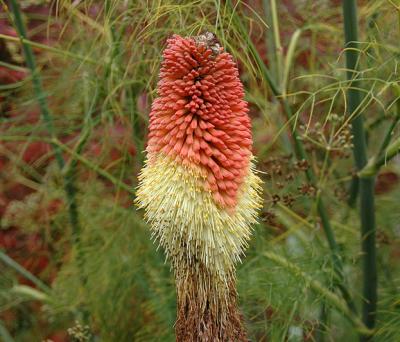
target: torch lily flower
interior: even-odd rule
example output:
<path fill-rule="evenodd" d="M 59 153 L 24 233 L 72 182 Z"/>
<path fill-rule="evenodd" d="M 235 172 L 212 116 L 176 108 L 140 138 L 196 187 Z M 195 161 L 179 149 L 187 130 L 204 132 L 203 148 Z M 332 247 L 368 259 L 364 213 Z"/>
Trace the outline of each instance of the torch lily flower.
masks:
<path fill-rule="evenodd" d="M 251 124 L 237 67 L 230 54 L 224 51 L 213 34 L 207 33 L 199 36 L 185 38 L 175 35 L 169 39 L 164 53 L 158 86 L 158 96 L 153 102 L 150 117 L 146 163 L 140 174 L 136 201 L 137 207 L 145 209 L 145 218 L 150 225 L 153 238 L 162 246 L 172 265 L 176 281 L 178 309 L 175 331 L 178 341 L 247 341 L 236 299 L 235 264 L 240 261 L 251 235 L 251 225 L 256 222 L 257 212 L 261 205 L 261 181 L 255 171 L 252 148 Z"/>

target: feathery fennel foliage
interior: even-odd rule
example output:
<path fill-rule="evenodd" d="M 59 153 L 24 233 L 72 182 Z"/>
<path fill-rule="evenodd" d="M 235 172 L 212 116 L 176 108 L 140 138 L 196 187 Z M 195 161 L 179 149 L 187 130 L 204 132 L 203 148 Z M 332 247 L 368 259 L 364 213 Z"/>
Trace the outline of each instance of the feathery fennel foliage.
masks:
<path fill-rule="evenodd" d="M 89 340 L 112 341 L 172 341 L 176 306 L 173 279 L 162 254 L 150 240 L 150 232 L 132 204 L 139 170 L 143 162 L 149 107 L 154 98 L 162 52 L 167 38 L 174 33 L 187 37 L 211 30 L 237 61 L 251 111 L 253 126 L 254 150 L 264 183 L 264 206 L 262 219 L 255 229 L 245 261 L 237 270 L 239 299 L 249 336 L 254 341 L 355 340 L 363 326 L 359 325 L 362 281 L 360 258 L 359 216 L 353 205 L 347 205 L 354 171 L 348 102 L 341 8 L 337 1 L 236 2 L 203 0 L 193 1 L 59 1 L 34 1 L 51 10 L 51 15 L 35 12 L 28 1 L 20 2 L 28 30 L 27 44 L 32 46 L 46 97 L 53 116 L 54 131 L 66 162 L 62 172 L 57 168 L 44 122 L 36 118 L 37 102 L 18 38 L 0 31 L 0 42 L 11 55 L 1 61 L 0 67 L 27 73 L 23 79 L 0 85 L 0 205 L 6 209 L 1 215 L 1 236 L 8 236 L 1 250 L 50 289 L 35 288 L 16 268 L 0 259 L 0 338 L 18 341 L 44 340 L 77 326 L 76 321 L 89 327 Z M 391 142 L 399 138 L 398 125 L 400 32 L 397 3 L 379 0 L 359 4 L 358 78 L 361 85 L 362 103 L 354 115 L 364 114 L 369 156 L 379 154 L 386 133 L 392 126 Z M 395 341 L 400 338 L 399 255 L 400 241 L 398 203 L 400 199 L 398 157 L 383 166 L 377 178 L 376 195 L 378 286 L 379 297 L 375 341 Z M 344 277 L 357 312 L 353 314 L 344 304 L 317 208 L 319 198 L 323 199 L 338 246 Z M 63 178 L 71 166 L 76 168 L 77 201 L 81 227 L 79 246 L 73 241 L 63 189 Z M 270 73 L 293 112 L 293 122 L 287 121 L 279 99 L 274 96 L 258 61 L 275 68 Z M 294 159 L 291 122 L 309 155 L 306 162 Z M 316 175 L 316 185 L 310 185 L 303 174 L 310 167 Z M 2 1 L 1 19 L 7 22 L 12 14 Z M 42 269 L 31 266 L 43 256 L 48 264 Z M 77 250 L 83 255 L 84 264 L 78 268 Z M 40 145 L 42 149 L 35 159 L 28 158 Z M 256 52 L 248 47 L 249 37 L 254 44 Z M 11 238 L 17 229 L 16 243 Z"/>

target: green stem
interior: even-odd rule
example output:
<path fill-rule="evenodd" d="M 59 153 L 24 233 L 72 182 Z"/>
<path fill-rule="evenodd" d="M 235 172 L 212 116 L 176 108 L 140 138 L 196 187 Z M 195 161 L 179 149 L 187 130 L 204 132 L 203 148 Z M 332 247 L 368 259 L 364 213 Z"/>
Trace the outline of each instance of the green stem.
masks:
<path fill-rule="evenodd" d="M 14 340 L 11 335 L 8 331 L 5 326 L 0 319 L 0 336 L 4 342 L 14 342 Z"/>
<path fill-rule="evenodd" d="M 382 143 L 378 152 L 378 156 L 381 156 L 385 154 L 385 151 L 387 147 L 388 147 L 393 135 L 394 130 L 400 119 L 400 100 L 396 100 L 396 109 L 397 111 L 395 116 L 384 137 L 384 139 Z"/>
<path fill-rule="evenodd" d="M 49 293 L 50 289 L 48 286 L 35 276 L 10 257 L 4 252 L 0 249 L 0 260 L 5 264 L 16 271 L 18 273 L 28 280 L 32 282 L 36 287 L 40 289 L 46 293 Z"/>
<path fill-rule="evenodd" d="M 376 235 L 375 218 L 374 195 L 374 177 L 360 178 L 360 202 L 362 250 L 363 268 L 363 307 L 362 311 L 363 321 L 366 326 L 371 329 L 375 327 L 377 300 L 377 277 L 376 254 Z M 371 341 L 371 336 L 361 336 L 361 341 Z"/>
<path fill-rule="evenodd" d="M 370 159 L 367 165 L 361 170 L 358 173 L 359 178 L 370 178 L 375 176 L 379 171 L 379 169 L 392 159 L 398 154 L 400 153 L 400 138 L 398 138 L 390 144 L 384 152 L 377 156 Z"/>
<path fill-rule="evenodd" d="M 384 138 L 376 156 L 370 159 L 365 167 L 359 172 L 358 171 L 358 176 L 354 176 L 351 183 L 350 190 L 350 194 L 348 204 L 351 208 L 355 207 L 358 194 L 359 184 L 358 186 L 359 177 L 363 177 L 367 175 L 376 175 L 381 167 L 388 161 L 396 155 L 398 151 L 398 147 L 396 150 L 396 142 L 388 148 L 390 142 L 392 138 L 394 130 L 398 123 L 400 119 L 400 100 L 397 100 L 396 106 L 397 112 L 391 124 L 385 134 Z"/>
<path fill-rule="evenodd" d="M 379 168 L 384 165 L 393 158 L 400 152 L 400 138 L 398 138 L 389 145 L 384 153 L 381 154 L 377 160 L 376 164 L 376 168 L 380 169 Z"/>
<path fill-rule="evenodd" d="M 48 51 L 67 57 L 79 60 L 93 64 L 98 64 L 98 62 L 88 57 L 79 55 L 60 49 L 43 44 L 31 41 L 23 37 L 16 37 L 3 34 L 0 34 L 0 39 L 3 39 L 14 42 L 20 42 L 24 44 L 38 48 L 43 50 Z"/>
<path fill-rule="evenodd" d="M 109 181 L 118 188 L 122 189 L 134 196 L 136 192 L 135 187 L 129 185 L 119 180 L 115 177 L 109 173 L 98 166 L 94 164 L 89 160 L 84 157 L 58 140 L 44 137 L 36 137 L 16 136 L 0 136 L 0 141 L 38 141 L 50 143 L 58 145 L 63 151 L 69 154 L 73 158 L 81 162 L 85 166 L 91 170 L 95 172 L 105 179 Z"/>
<path fill-rule="evenodd" d="M 273 94 L 281 103 L 289 122 L 290 122 L 291 132 L 294 144 L 294 149 L 298 160 L 309 160 L 302 142 L 297 132 L 296 125 L 296 121 L 288 101 L 273 79 L 270 72 L 264 63 L 250 38 L 245 34 L 245 30 L 240 19 L 235 16 L 234 18 L 246 38 L 247 36 L 247 44 L 259 67 Z M 344 276 L 342 259 L 339 252 L 339 248 L 331 225 L 329 219 L 329 215 L 322 199 L 319 197 L 317 204 L 317 210 L 320 217 L 322 226 L 327 239 L 331 254 L 332 262 L 336 277 L 336 285 L 339 289 L 349 308 L 354 312 L 356 312 L 356 308 L 354 303 L 348 290 Z M 308 180 L 316 189 L 318 186 L 317 178 L 310 166 L 305 172 Z"/>
<path fill-rule="evenodd" d="M 326 341 L 327 334 L 327 330 L 329 318 L 329 309 L 327 304 L 325 300 L 323 300 L 321 306 L 319 316 L 318 327 L 316 331 L 316 342 L 322 342 Z"/>
<path fill-rule="evenodd" d="M 273 30 L 267 30 L 266 35 L 267 56 L 270 70 L 274 72 L 274 79 L 278 79 L 277 70 L 278 70 L 277 65 L 276 55 L 275 53 L 276 49 Z M 263 0 L 264 14 L 267 19 L 267 23 L 272 23 L 273 21 L 272 15 L 272 11 L 269 0 Z"/>
<path fill-rule="evenodd" d="M 27 36 L 26 29 L 22 17 L 21 12 L 16 0 L 10 0 L 11 9 L 14 17 L 14 23 L 20 38 L 25 57 L 26 63 L 31 72 L 34 92 L 38 102 L 44 122 L 51 138 L 55 139 L 56 135 L 52 116 L 48 107 L 46 96 L 43 90 L 41 79 L 36 64 L 33 52 L 31 46 L 25 42 Z M 74 178 L 71 173 L 67 173 L 64 178 L 64 188 L 66 195 L 69 218 L 73 231 L 73 239 L 78 249 L 79 241 L 80 227 L 79 223 L 78 212 L 76 201 L 76 190 L 74 184 Z M 52 148 L 53 148 L 56 161 L 60 170 L 64 170 L 65 162 L 60 147 L 56 144 L 52 143 Z M 78 255 L 79 262 L 81 259 Z"/>
<path fill-rule="evenodd" d="M 357 175 L 354 175 L 352 178 L 349 189 L 348 205 L 350 208 L 354 208 L 356 205 L 359 189 L 359 179 Z"/>
<path fill-rule="evenodd" d="M 374 175 L 359 179 L 360 203 L 361 235 L 361 240 L 363 272 L 363 295 L 362 316 L 364 324 L 371 330 L 375 327 L 377 300 L 377 278 L 376 255 L 376 233 L 375 220 L 374 197 Z M 343 0 L 343 9 L 346 55 L 347 78 L 352 81 L 348 89 L 349 115 L 352 115 L 357 109 L 361 102 L 360 83 L 357 76 L 358 70 L 357 65 L 359 56 L 358 47 L 358 33 L 357 6 L 355 0 Z M 354 137 L 353 141 L 354 147 L 353 152 L 357 170 L 362 170 L 367 162 L 367 151 L 363 120 L 363 116 L 359 114 L 352 119 L 352 129 Z M 360 338 L 361 341 L 370 341 L 372 336 L 363 334 Z"/>
<path fill-rule="evenodd" d="M 277 69 L 276 74 L 276 78 L 278 81 L 279 84 L 281 80 L 283 75 L 282 71 L 283 69 L 283 49 L 281 44 L 279 24 L 277 7 L 276 0 L 270 0 L 270 9 L 272 22 L 272 26 L 274 41 L 276 61 L 276 65 Z"/>

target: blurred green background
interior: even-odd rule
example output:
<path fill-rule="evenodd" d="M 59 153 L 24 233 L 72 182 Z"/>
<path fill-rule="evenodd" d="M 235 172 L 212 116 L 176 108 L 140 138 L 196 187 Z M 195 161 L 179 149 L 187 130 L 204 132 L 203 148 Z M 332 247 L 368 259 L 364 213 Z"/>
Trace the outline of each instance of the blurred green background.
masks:
<path fill-rule="evenodd" d="M 18 1 L 27 33 L 25 44 L 32 48 L 37 68 L 33 78 L 26 62 L 16 24 L 7 1 L 1 0 L 0 34 L 0 341 L 174 341 L 175 299 L 174 281 L 162 252 L 152 241 L 147 227 L 133 205 L 137 176 L 143 162 L 150 103 L 155 99 L 159 68 L 167 38 L 173 34 L 189 36 L 211 30 L 237 62 L 249 105 L 253 125 L 254 151 L 264 184 L 264 206 L 246 257 L 237 270 L 239 299 L 251 341 L 357 341 L 358 315 L 349 311 L 338 290 L 330 252 L 317 210 L 319 199 L 324 199 L 342 259 L 345 279 L 358 311 L 362 300 L 362 287 L 359 216 L 351 196 L 351 186 L 354 170 L 348 103 L 341 0 L 185 1 L 90 0 Z M 400 2 L 394 0 L 358 1 L 359 23 L 358 65 L 362 101 L 358 112 L 364 114 L 369 156 L 376 154 L 388 128 L 399 119 L 399 72 Z M 376 341 L 400 341 L 400 289 L 399 160 L 395 159 L 381 169 L 376 181 L 377 257 L 379 281 Z M 293 128 L 309 154 L 307 161 L 295 161 L 293 150 Z M 312 169 L 316 176 L 315 185 L 309 182 L 302 171 Z M 51 125 L 43 116 L 43 98 L 47 104 Z M 293 116 L 288 120 L 281 100 L 290 106 Z M 280 90 L 280 95 L 273 94 L 268 74 Z M 43 83 L 42 89 L 33 86 L 34 77 Z M 393 140 L 399 136 L 399 128 L 393 127 Z M 55 156 L 55 149 L 63 161 L 62 168 Z M 77 206 L 71 216 L 70 203 Z"/>

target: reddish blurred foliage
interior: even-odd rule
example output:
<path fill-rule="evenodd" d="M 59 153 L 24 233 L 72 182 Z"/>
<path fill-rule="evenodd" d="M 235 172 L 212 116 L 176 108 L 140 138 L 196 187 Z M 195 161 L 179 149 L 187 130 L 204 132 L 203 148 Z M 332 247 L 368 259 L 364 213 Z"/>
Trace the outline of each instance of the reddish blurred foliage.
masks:
<path fill-rule="evenodd" d="M 15 30 L 6 18 L 2 18 L 1 20 L 0 18 L 0 33 L 6 35 L 14 37 L 16 37 L 18 36 Z M 4 13 L 1 9 L 0 13 Z"/>
<path fill-rule="evenodd" d="M 278 16 L 285 16 L 286 20 L 279 20 L 280 39 L 282 48 L 283 55 L 285 55 L 292 36 L 296 29 L 303 27 L 310 23 L 309 16 L 303 13 L 324 13 L 323 21 L 334 26 L 341 25 L 341 9 L 338 5 L 342 1 L 331 0 L 332 5 L 326 4 L 325 5 L 320 2 L 308 2 L 307 7 L 304 7 L 304 3 L 294 0 L 277 1 L 277 6 Z M 327 39 L 326 35 L 323 31 L 319 31 L 314 37 L 315 41 L 315 49 L 313 57 L 309 47 L 312 34 L 311 30 L 304 30 L 301 35 L 293 63 L 309 69 L 311 64 L 311 56 L 316 67 L 324 67 L 322 60 L 318 57 L 334 52 L 336 56 L 340 51 L 342 46 L 334 46 L 331 39 Z M 251 38 L 261 58 L 266 65 L 270 67 L 269 54 L 267 43 L 266 31 L 274 29 L 269 21 L 269 30 L 260 25 L 251 24 Z M 265 13 L 270 10 L 264 6 L 270 6 L 268 1 L 256 0 L 246 0 L 246 6 L 240 6 L 240 11 L 246 13 L 251 17 L 251 11 L 249 8 L 265 17 Z M 335 11 L 324 11 L 319 6 L 331 6 L 331 8 L 338 7 Z M 242 62 L 239 59 L 238 63 L 239 71 L 242 72 L 243 68 Z M 271 56 L 276 54 L 274 50 Z"/>
<path fill-rule="evenodd" d="M 50 153 L 51 151 L 51 147 L 49 144 L 42 142 L 38 141 L 36 142 L 32 142 L 30 143 L 25 147 L 22 159 L 28 164 L 32 164 L 37 160 L 41 158 L 45 155 Z"/>
<path fill-rule="evenodd" d="M 130 155 L 133 156 L 136 154 L 136 150 L 134 144 L 133 145 L 132 132 L 128 123 L 117 122 L 113 126 L 109 127 L 106 134 L 108 135 L 111 140 L 111 145 L 113 146 L 110 152 L 111 159 L 114 161 L 120 158 L 122 158 L 122 147 L 124 147 L 123 149 L 127 149 Z"/>
<path fill-rule="evenodd" d="M 0 231 L 0 248 L 4 249 L 8 255 L 31 273 L 38 276 L 45 270 L 49 262 L 50 254 L 45 245 L 41 236 L 37 233 L 29 233 L 29 234 L 21 232 L 16 226 L 11 228 Z M 35 287 L 33 286 L 35 285 L 23 277 L 19 277 L 20 283 Z"/>
<path fill-rule="evenodd" d="M 390 192 L 390 191 L 395 189 L 396 185 L 399 183 L 400 179 L 399 175 L 396 173 L 392 171 L 382 171 L 377 177 L 375 187 L 375 193 L 378 194 L 384 194 Z"/>
<path fill-rule="evenodd" d="M 63 201 L 60 199 L 54 199 L 49 202 L 46 210 L 48 215 L 52 216 L 59 212 L 59 209 L 60 211 L 62 204 L 63 206 Z"/>
<path fill-rule="evenodd" d="M 16 217 L 9 226 L 2 226 L 0 230 L 0 248 L 10 257 L 34 275 L 48 283 L 55 277 L 57 270 L 51 260 L 52 247 L 47 242 L 45 236 L 45 230 L 38 232 L 26 232 L 18 225 L 20 217 Z M 13 163 L 0 148 L 0 222 L 4 225 L 4 218 L 11 206 L 18 202 L 26 200 L 27 196 L 35 194 L 35 190 L 17 181 L 12 171 Z M 29 39 L 36 42 L 49 45 L 54 43 L 62 26 L 55 19 L 51 21 L 51 25 L 43 30 L 43 23 L 50 14 L 51 9 L 55 10 L 55 6 L 41 5 L 24 7 L 23 12 L 34 15 L 25 17 Z M 5 39 L 0 39 L 0 60 L 16 67 L 0 66 L 0 85 L 13 84 L 24 80 L 29 74 L 22 61 L 23 55 L 19 43 Z M 14 103 L 14 98 L 18 97 L 18 88 L 10 89 L 7 97 L 0 97 L 0 117 L 8 119 L 0 127 L 0 135 L 12 126 L 34 124 L 39 121 L 41 115 L 36 104 L 21 110 Z M 52 157 L 51 145 L 41 141 L 26 142 L 18 142 L 1 143 L 5 149 L 20 157 L 22 161 L 39 171 L 38 167 L 42 167 L 48 164 Z M 40 226 L 49 226 L 49 222 L 61 209 L 64 201 L 56 198 L 36 203 L 32 213 L 32 220 Z M 17 324 L 19 313 L 12 309 L 1 312 L 1 319 L 11 328 Z M 0 34 L 15 37 L 19 36 L 5 15 L 0 20 Z M 66 332 L 56 333 L 48 337 L 55 342 L 63 342 L 68 340 Z M 20 283 L 34 287 L 33 283 L 21 276 L 17 276 Z M 40 303 L 29 304 L 30 309 L 36 312 L 41 311 Z M 42 54 L 44 50 L 34 48 L 34 53 L 38 56 Z M 27 215 L 29 214 L 16 211 L 15 215 Z M 2 15 L 5 13 L 0 5 Z"/>
<path fill-rule="evenodd" d="M 70 339 L 67 332 L 65 331 L 58 331 L 60 332 L 56 332 L 46 337 L 45 341 L 58 342 L 65 342 L 70 341 Z"/>
<path fill-rule="evenodd" d="M 29 108 L 25 109 L 27 110 L 21 111 L 15 110 L 13 105 L 11 102 L 10 107 L 8 111 L 6 116 L 12 120 L 14 124 L 20 123 L 27 124 L 34 124 L 38 122 L 40 118 L 40 113 L 39 109 L 35 107 Z M 7 129 L 7 126 L 3 127 Z"/>
<path fill-rule="evenodd" d="M 11 84 L 22 80 L 26 77 L 26 73 L 21 71 L 12 70 L 8 68 L 1 66 L 0 67 L 0 84 Z"/>
<path fill-rule="evenodd" d="M 3 193 L 0 193 L 0 217 L 3 216 L 6 210 L 8 202 L 7 198 L 5 197 Z"/>
<path fill-rule="evenodd" d="M 7 159 L 5 156 L 0 155 L 0 172 L 2 172 L 2 171 L 5 167 L 7 163 L 8 160 Z"/>
<path fill-rule="evenodd" d="M 91 139 L 86 148 L 87 155 L 92 159 L 100 158 L 105 163 L 116 161 L 124 157 L 123 152 L 127 151 L 131 157 L 136 156 L 136 149 L 133 140 L 133 134 L 129 122 L 123 122 L 122 119 L 115 122 L 111 125 L 104 127 L 99 127 L 95 130 Z M 106 163 L 101 165 L 106 166 Z"/>
<path fill-rule="evenodd" d="M 150 102 L 148 96 L 149 95 L 145 92 L 142 92 L 137 98 L 137 110 L 140 112 L 148 113 L 150 110 Z"/>
<path fill-rule="evenodd" d="M 14 182 L 10 184 L 4 189 L 4 193 L 9 202 L 13 200 L 17 200 L 19 201 L 24 199 L 27 195 L 31 194 L 34 190 L 22 184 Z"/>
<path fill-rule="evenodd" d="M 0 247 L 6 250 L 11 250 L 16 248 L 17 244 L 17 236 L 18 230 L 15 228 L 10 228 L 12 229 L 4 230 L 0 231 Z"/>

